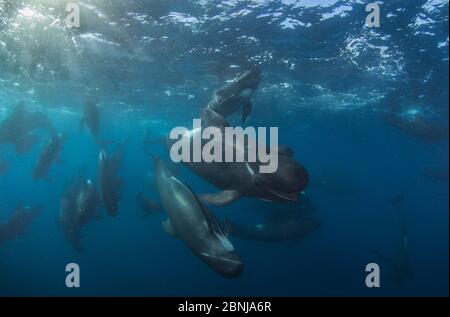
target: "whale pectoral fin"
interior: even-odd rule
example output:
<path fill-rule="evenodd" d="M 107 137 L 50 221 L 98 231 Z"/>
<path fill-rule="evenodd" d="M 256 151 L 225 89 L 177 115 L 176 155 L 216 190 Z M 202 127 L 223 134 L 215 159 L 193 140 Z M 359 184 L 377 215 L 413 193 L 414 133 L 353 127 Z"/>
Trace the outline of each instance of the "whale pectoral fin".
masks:
<path fill-rule="evenodd" d="M 220 207 L 228 205 L 240 198 L 241 195 L 239 191 L 233 190 L 223 190 L 223 191 L 213 194 L 206 194 L 198 195 L 199 198 L 203 203 Z"/>
<path fill-rule="evenodd" d="M 243 124 L 251 112 L 253 107 L 251 102 L 249 101 L 243 105 L 242 119 L 241 121 Z"/>
<path fill-rule="evenodd" d="M 161 223 L 162 227 L 166 233 L 167 233 L 173 237 L 175 238 L 179 238 L 178 237 L 172 224 L 170 220 L 171 219 L 167 219 Z"/>

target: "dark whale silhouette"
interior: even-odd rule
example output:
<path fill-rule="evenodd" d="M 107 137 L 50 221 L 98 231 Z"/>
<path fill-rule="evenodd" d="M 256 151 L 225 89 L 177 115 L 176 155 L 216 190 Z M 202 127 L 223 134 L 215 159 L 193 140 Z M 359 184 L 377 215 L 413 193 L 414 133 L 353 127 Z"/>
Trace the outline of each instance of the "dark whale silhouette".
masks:
<path fill-rule="evenodd" d="M 100 218 L 98 210 L 100 199 L 97 191 L 91 180 L 84 178 L 83 171 L 77 175 L 65 191 L 60 203 L 60 208 L 59 223 L 63 230 L 66 238 L 75 250 L 80 253 L 82 250 L 81 236 L 81 231 L 84 226 L 88 224 L 91 220 Z"/>
<path fill-rule="evenodd" d="M 434 114 L 429 113 L 426 101 L 422 101 L 414 90 L 409 87 L 398 87 L 390 92 L 380 101 L 382 109 L 379 113 L 381 118 L 387 123 L 392 126 L 415 138 L 431 143 L 439 141 L 443 139 L 448 139 L 448 122 L 444 124 L 438 122 L 438 117 Z"/>
<path fill-rule="evenodd" d="M 24 234 L 27 229 L 35 218 L 42 212 L 42 208 L 38 206 L 32 207 L 19 205 L 9 219 L 7 223 L 0 224 L 0 245 L 5 242 L 14 239 L 18 236 Z"/>
<path fill-rule="evenodd" d="M 405 116 L 400 113 L 396 113 L 391 111 L 385 111 L 381 113 L 381 116 L 386 122 L 411 136 L 422 140 L 431 143 L 439 141 L 443 139 L 448 138 L 449 133 L 448 128 L 441 126 L 419 115 L 408 117 L 410 116 Z"/>
<path fill-rule="evenodd" d="M 66 136 L 62 134 L 53 134 L 50 140 L 44 147 L 39 157 L 36 165 L 33 171 L 33 180 L 41 179 L 45 178 L 52 165 L 55 161 L 59 160 L 61 152 L 63 148 L 66 138 Z"/>
<path fill-rule="evenodd" d="M 85 124 L 96 141 L 98 142 L 99 135 L 100 129 L 100 113 L 99 108 L 96 102 L 92 100 L 87 100 L 89 101 L 86 101 L 83 107 L 83 116 L 80 122 L 81 127 L 84 123 Z"/>
<path fill-rule="evenodd" d="M 224 231 L 228 234 L 243 239 L 264 242 L 275 242 L 298 241 L 302 240 L 311 232 L 319 228 L 321 223 L 319 220 L 309 218 L 297 217 L 299 218 L 277 222 L 268 222 L 256 225 L 244 225 L 234 222 L 227 218 L 224 220 Z"/>
<path fill-rule="evenodd" d="M 396 283 L 403 284 L 413 278 L 413 272 L 410 254 L 410 248 L 408 226 L 406 216 L 404 212 L 400 208 L 404 198 L 404 193 L 397 195 L 393 198 L 387 200 L 391 205 L 395 207 L 395 215 L 398 219 L 399 229 L 398 241 L 396 243 L 394 250 L 390 255 L 380 250 L 375 251 L 376 256 L 382 261 L 389 266 L 391 279 Z M 394 199 L 399 198 L 401 199 Z"/>
<path fill-rule="evenodd" d="M 119 202 L 121 195 L 121 188 L 123 181 L 121 177 L 118 174 L 123 158 L 125 144 L 121 144 L 113 155 L 109 156 L 105 150 L 101 150 L 98 159 L 98 175 L 97 175 L 99 187 L 100 195 L 104 205 L 109 215 L 113 217 L 117 215 Z"/>
<path fill-rule="evenodd" d="M 39 137 L 34 132 L 37 130 L 43 130 L 54 134 L 55 130 L 46 115 L 41 112 L 34 111 L 30 111 L 26 109 L 25 103 L 21 102 L 14 109 L 11 114 L 0 123 L 0 143 L 7 143 L 15 145 L 15 152 L 21 154 L 28 153 L 38 141 Z"/>
<path fill-rule="evenodd" d="M 212 99 L 206 107 L 225 118 L 242 107 L 242 124 L 251 112 L 252 108 L 252 104 L 250 100 L 251 97 L 257 88 L 261 80 L 261 71 L 255 68 L 247 71 L 230 83 L 222 87 L 214 92 Z"/>
<path fill-rule="evenodd" d="M 230 242 L 226 237 L 214 215 L 203 205 L 191 189 L 175 177 L 164 162 L 158 158 L 154 158 L 154 168 L 157 188 L 164 208 L 168 215 L 168 219 L 163 224 L 165 231 L 183 241 L 194 254 L 211 267 L 215 271 L 223 276 L 231 278 L 239 276 L 243 270 L 243 265 L 239 256 Z"/>
<path fill-rule="evenodd" d="M 299 202 L 295 204 L 285 205 L 286 208 L 279 208 L 275 210 L 266 211 L 264 215 L 265 221 L 259 224 L 253 225 L 246 225 L 238 223 L 227 218 L 225 218 L 223 227 L 226 234 L 237 237 L 241 239 L 270 243 L 275 242 L 300 242 L 310 233 L 321 227 L 321 220 L 308 216 L 316 210 L 315 206 L 307 195 L 305 194 Z"/>

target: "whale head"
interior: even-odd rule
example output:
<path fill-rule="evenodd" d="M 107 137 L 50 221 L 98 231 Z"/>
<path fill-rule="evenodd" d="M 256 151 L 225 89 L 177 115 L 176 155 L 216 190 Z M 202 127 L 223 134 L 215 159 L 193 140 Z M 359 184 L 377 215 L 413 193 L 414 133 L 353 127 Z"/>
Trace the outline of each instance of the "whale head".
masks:
<path fill-rule="evenodd" d="M 253 69 L 245 71 L 238 79 L 237 81 L 240 85 L 242 88 L 247 89 L 256 90 L 262 78 L 262 72 L 257 68 L 253 68 Z"/>
<path fill-rule="evenodd" d="M 217 250 L 212 250 L 209 252 L 204 252 L 200 253 L 201 256 L 209 265 L 211 267 L 218 273 L 225 277 L 230 278 L 235 278 L 241 275 L 244 268 L 242 260 L 240 258 L 239 254 L 235 251 L 217 252 Z"/>
<path fill-rule="evenodd" d="M 307 187 L 309 180 L 309 176 L 307 170 L 295 160 L 288 156 L 282 156 L 280 155 L 278 159 L 278 169 L 273 173 L 259 173 L 254 175 L 254 181 L 257 186 L 264 191 L 267 199 L 274 201 L 296 201 L 303 190 Z"/>

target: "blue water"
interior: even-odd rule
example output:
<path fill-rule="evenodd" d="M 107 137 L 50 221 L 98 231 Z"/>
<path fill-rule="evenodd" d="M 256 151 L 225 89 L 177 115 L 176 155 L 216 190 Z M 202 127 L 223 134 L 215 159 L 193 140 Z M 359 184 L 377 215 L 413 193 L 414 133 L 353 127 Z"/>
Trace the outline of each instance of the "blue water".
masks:
<path fill-rule="evenodd" d="M 81 28 L 69 30 L 55 22 L 62 9 L 46 1 L 18 1 L 0 17 L 0 123 L 22 99 L 29 108 L 44 111 L 57 129 L 68 135 L 60 161 L 53 166 L 46 180 L 33 181 L 31 174 L 43 144 L 36 145 L 29 154 L 18 155 L 10 144 L 0 144 L 0 160 L 8 161 L 8 169 L 0 175 L 0 223 L 5 223 L 19 203 L 43 206 L 43 211 L 20 237 L 0 245 L 0 295 L 52 295 L 246 296 L 383 296 L 448 295 L 449 206 L 448 189 L 448 133 L 434 142 L 429 142 L 383 120 L 379 113 L 394 106 L 382 100 L 393 91 L 403 92 L 398 100 L 403 111 L 413 107 L 434 127 L 448 127 L 448 1 L 381 1 L 381 27 L 373 29 L 364 28 L 365 6 L 357 1 L 262 1 L 124 1 L 120 4 L 91 0 L 81 7 Z M 141 190 L 154 199 L 159 199 L 151 180 L 152 163 L 141 147 L 146 128 L 157 138 L 179 125 L 189 127 L 212 96 L 213 91 L 252 65 L 258 65 L 265 75 L 253 98 L 254 108 L 247 126 L 279 126 L 280 142 L 289 145 L 310 174 L 310 183 L 306 190 L 317 210 L 310 216 L 321 219 L 323 225 L 299 243 L 264 243 L 230 238 L 245 264 L 244 272 L 238 279 L 227 279 L 217 274 L 190 252 L 182 242 L 167 235 L 159 224 L 167 217 L 162 213 L 144 217 L 136 202 L 136 192 Z M 83 252 L 79 255 L 69 245 L 58 222 L 60 200 L 73 175 L 87 162 L 87 176 L 95 180 L 99 148 L 87 131 L 79 127 L 83 102 L 93 97 L 98 100 L 101 111 L 101 139 L 116 142 L 126 141 L 125 157 L 120 173 L 125 180 L 117 218 L 110 218 L 102 208 L 102 219 L 88 224 L 83 230 Z M 398 213 L 406 215 L 413 276 L 401 285 L 391 278 L 391 268 L 375 256 L 375 249 L 394 254 L 399 234 Z M 243 224 L 256 224 L 264 221 L 263 211 L 281 211 L 292 206 L 243 198 L 229 206 L 209 208 L 221 219 L 226 216 Z M 179 164 L 176 168 L 178 177 L 199 193 L 218 190 Z M 380 263 L 381 288 L 366 288 L 365 265 L 372 262 Z M 81 288 L 67 288 L 65 266 L 72 262 L 79 264 L 81 272 Z M 169 160 L 166 148 L 156 142 L 152 147 L 153 153 Z M 424 176 L 431 169 L 444 170 L 444 180 Z M 406 198 L 398 205 L 391 205 L 387 199 L 404 192 Z M 229 119 L 238 124 L 240 116 Z"/>

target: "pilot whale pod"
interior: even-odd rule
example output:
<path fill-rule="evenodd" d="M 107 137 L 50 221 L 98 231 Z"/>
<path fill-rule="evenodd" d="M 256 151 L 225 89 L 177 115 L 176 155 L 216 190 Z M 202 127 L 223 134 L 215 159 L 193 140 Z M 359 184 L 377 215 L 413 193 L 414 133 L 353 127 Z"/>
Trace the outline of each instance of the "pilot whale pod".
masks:
<path fill-rule="evenodd" d="M 165 231 L 171 235 L 182 240 L 191 251 L 215 271 L 223 276 L 231 278 L 239 276 L 243 270 L 243 264 L 238 254 L 231 243 L 223 232 L 216 218 L 200 201 L 195 194 L 190 188 L 175 177 L 164 162 L 158 158 L 154 158 L 156 184 L 164 210 L 168 213 L 168 218 L 162 225 Z"/>

